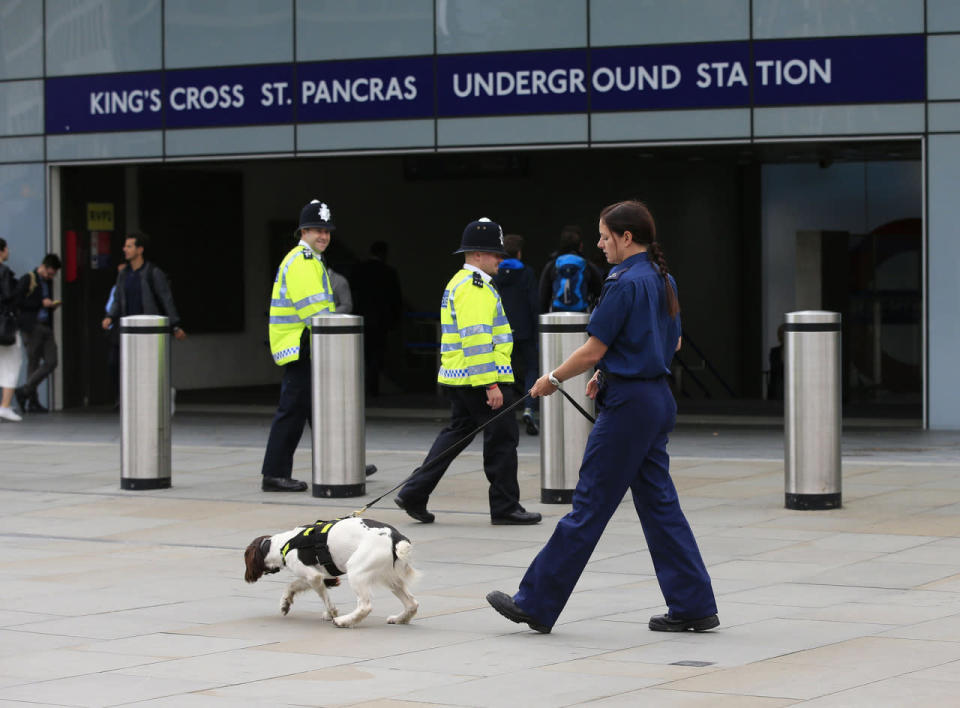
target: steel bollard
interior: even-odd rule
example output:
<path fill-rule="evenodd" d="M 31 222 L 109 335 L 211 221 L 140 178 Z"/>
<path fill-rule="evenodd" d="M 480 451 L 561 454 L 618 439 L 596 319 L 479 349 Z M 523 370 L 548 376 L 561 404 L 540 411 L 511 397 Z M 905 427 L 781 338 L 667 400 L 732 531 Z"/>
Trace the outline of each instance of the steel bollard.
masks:
<path fill-rule="evenodd" d="M 839 313 L 820 311 L 787 312 L 784 329 L 785 457 L 785 507 L 797 510 L 818 510 L 839 508 L 841 503 L 841 317 Z"/>
<path fill-rule="evenodd" d="M 570 504 L 578 479 L 583 455 L 592 424 L 557 392 L 541 399 L 541 503 Z M 589 316 L 585 313 L 555 312 L 541 315 L 539 319 L 540 343 L 540 372 L 545 375 L 560 365 L 568 356 L 589 339 L 586 332 Z M 564 390 L 586 410 L 592 413 L 595 404 L 584 392 L 593 372 L 589 371 L 563 382 Z"/>
<path fill-rule="evenodd" d="M 314 497 L 352 497 L 365 495 L 365 419 L 364 394 L 363 316 L 330 314 L 311 318 L 312 390 L 312 464 L 313 478 L 312 493 Z"/>
<path fill-rule="evenodd" d="M 158 489 L 171 487 L 171 393 L 170 374 L 171 330 L 168 317 L 148 315 L 120 317 L 120 405 L 121 427 L 121 488 L 131 490 Z"/>

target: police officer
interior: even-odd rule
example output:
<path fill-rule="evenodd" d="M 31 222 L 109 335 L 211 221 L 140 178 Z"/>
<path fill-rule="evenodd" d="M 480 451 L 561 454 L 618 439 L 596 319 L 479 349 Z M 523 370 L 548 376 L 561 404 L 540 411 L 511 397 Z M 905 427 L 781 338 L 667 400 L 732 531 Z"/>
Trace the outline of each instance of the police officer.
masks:
<path fill-rule="evenodd" d="M 571 512 L 561 519 L 547 544 L 533 561 L 514 596 L 494 590 L 486 598 L 495 609 L 513 622 L 525 622 L 536 631 L 548 633 L 556 622 L 603 531 L 626 492 L 630 489 L 669 612 L 649 619 L 651 631 L 706 631 L 719 625 L 711 583 L 693 535 L 681 509 L 669 471 L 667 437 L 674 425 L 677 408 L 666 379 L 674 352 L 679 349 L 681 330 L 675 280 L 670 276 L 658 242 L 652 216 L 642 203 L 628 200 L 605 207 L 599 218 L 600 246 L 613 268 L 605 281 L 598 304 L 588 323 L 589 340 L 553 371 L 538 380 L 531 391 L 536 396 L 553 394 L 562 382 L 597 364 L 597 372 L 587 385 L 587 395 L 598 402 L 598 417 L 587 442 Z"/>
<path fill-rule="evenodd" d="M 272 291 L 269 315 L 269 339 L 274 362 L 284 368 L 278 408 L 272 422 L 262 469 L 262 490 L 267 491 L 305 491 L 308 483 L 292 478 L 293 457 L 302 435 L 304 426 L 311 414 L 311 371 L 309 345 L 309 318 L 325 311 L 334 312 L 334 303 L 330 280 L 320 255 L 329 244 L 334 226 L 329 205 L 314 199 L 301 210 L 298 230 L 300 242 L 286 254 L 278 269 Z"/>
<path fill-rule="evenodd" d="M 496 222 L 483 218 L 466 225 L 460 247 L 454 254 L 465 253 L 465 264 L 446 285 L 441 302 L 441 364 L 437 378 L 451 404 L 451 422 L 438 435 L 422 465 L 400 491 L 394 502 L 421 523 L 432 523 L 435 516 L 426 509 L 427 500 L 455 456 L 469 445 L 473 438 L 469 433 L 495 416 L 509 394 L 508 384 L 514 381 L 511 365 L 512 335 L 499 295 L 491 281 L 505 255 L 502 230 Z M 535 524 L 541 521 L 541 514 L 528 512 L 520 505 L 517 471 L 518 426 L 514 415 L 503 415 L 484 429 L 483 461 L 485 473 L 490 485 L 488 494 L 492 524 Z M 456 443 L 460 443 L 440 460 L 433 460 Z"/>

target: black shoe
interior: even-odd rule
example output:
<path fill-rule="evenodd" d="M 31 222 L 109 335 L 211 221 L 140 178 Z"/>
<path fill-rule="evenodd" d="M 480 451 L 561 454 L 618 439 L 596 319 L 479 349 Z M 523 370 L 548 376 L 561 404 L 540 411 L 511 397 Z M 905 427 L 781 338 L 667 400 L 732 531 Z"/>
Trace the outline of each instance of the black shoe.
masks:
<path fill-rule="evenodd" d="M 49 409 L 38 402 L 40 401 L 34 399 L 29 402 L 29 407 L 28 409 L 30 413 L 35 413 L 44 414 L 49 413 Z"/>
<path fill-rule="evenodd" d="M 531 436 L 535 436 L 539 434 L 539 428 L 532 413 L 530 412 L 524 412 L 522 419 L 526 427 L 526 433 Z"/>
<path fill-rule="evenodd" d="M 398 496 L 394 500 L 397 506 L 405 511 L 409 516 L 422 523 L 426 524 L 433 523 L 435 519 L 435 515 L 427 511 L 425 503 L 420 505 L 414 505 L 407 503 L 402 497 Z"/>
<path fill-rule="evenodd" d="M 301 481 L 290 478 L 262 476 L 262 491 L 297 492 L 305 491 L 308 487 L 306 482 Z"/>
<path fill-rule="evenodd" d="M 15 390 L 15 397 L 21 412 L 26 413 L 27 411 L 28 398 L 25 392 L 22 388 L 18 387 Z"/>
<path fill-rule="evenodd" d="M 669 613 L 651 617 L 648 625 L 650 630 L 668 632 L 680 632 L 691 630 L 698 632 L 710 630 L 719 626 L 719 620 L 716 614 L 697 619 L 683 619 L 672 617 Z"/>
<path fill-rule="evenodd" d="M 365 476 L 368 477 L 372 475 L 378 471 L 376 465 L 365 465 Z"/>
<path fill-rule="evenodd" d="M 512 597 L 500 591 L 493 591 L 487 594 L 486 599 L 491 606 L 499 613 L 506 618 L 516 623 L 526 623 L 532 629 L 538 632 L 546 634 L 551 633 L 551 627 L 537 623 L 531 616 L 519 608 L 515 603 Z"/>
<path fill-rule="evenodd" d="M 542 518 L 541 513 L 529 512 L 521 509 L 502 516 L 495 516 L 491 518 L 492 525 L 533 525 L 541 522 Z"/>

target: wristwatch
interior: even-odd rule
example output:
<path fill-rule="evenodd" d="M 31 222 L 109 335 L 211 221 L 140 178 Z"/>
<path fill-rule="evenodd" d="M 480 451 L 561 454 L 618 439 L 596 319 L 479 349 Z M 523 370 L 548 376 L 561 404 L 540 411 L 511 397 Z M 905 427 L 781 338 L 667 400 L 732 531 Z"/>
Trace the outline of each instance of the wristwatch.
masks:
<path fill-rule="evenodd" d="M 548 379 L 552 386 L 559 388 L 561 383 L 555 376 L 553 371 L 548 374 Z"/>

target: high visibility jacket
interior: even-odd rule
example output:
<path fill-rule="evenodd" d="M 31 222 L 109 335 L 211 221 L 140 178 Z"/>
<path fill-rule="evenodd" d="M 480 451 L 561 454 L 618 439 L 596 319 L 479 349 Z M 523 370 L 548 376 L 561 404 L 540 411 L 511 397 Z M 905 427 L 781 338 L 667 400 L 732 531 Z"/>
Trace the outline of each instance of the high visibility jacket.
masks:
<path fill-rule="evenodd" d="M 462 268 L 447 284 L 441 303 L 441 365 L 437 379 L 440 384 L 452 386 L 480 386 L 503 382 L 508 383 L 514 380 L 511 359 L 513 344 L 511 330 L 498 293 L 491 283 L 485 282 L 479 273 Z"/>
<path fill-rule="evenodd" d="M 283 365 L 299 359 L 301 336 L 304 329 L 309 326 L 309 318 L 321 312 L 334 310 L 332 291 L 326 270 L 320 258 L 310 247 L 300 243 L 285 256 L 278 269 L 272 291 L 269 315 L 269 336 L 272 355 L 276 364 Z"/>

